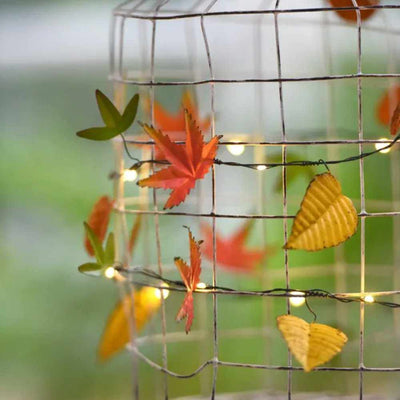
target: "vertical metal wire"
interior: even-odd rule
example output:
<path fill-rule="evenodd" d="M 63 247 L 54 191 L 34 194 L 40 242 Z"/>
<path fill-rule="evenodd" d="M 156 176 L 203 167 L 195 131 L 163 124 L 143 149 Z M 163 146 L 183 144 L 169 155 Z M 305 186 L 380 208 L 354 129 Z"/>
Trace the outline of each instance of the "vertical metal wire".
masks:
<path fill-rule="evenodd" d="M 359 396 L 360 400 L 363 400 L 364 356 L 364 341 L 365 319 L 365 311 L 364 302 L 360 302 L 360 321 L 359 325 L 360 329 L 359 356 L 359 366 L 360 370 L 359 375 Z M 365 292 L 365 216 L 361 216 L 360 227 L 361 236 L 360 241 L 360 289 L 361 297 Z M 362 58 L 361 13 L 358 7 L 357 0 L 352 0 L 353 6 L 357 8 L 357 41 L 358 45 L 357 70 L 358 75 L 362 73 Z M 363 125 L 362 102 L 362 78 L 358 76 L 357 81 L 358 116 L 358 136 L 359 140 L 363 140 Z M 361 212 L 365 212 L 365 193 L 364 170 L 364 162 L 362 158 L 359 160 L 360 180 L 360 202 Z M 359 143 L 359 153 L 363 153 L 363 143 Z"/>
<path fill-rule="evenodd" d="M 161 295 L 161 309 L 162 331 L 162 335 L 163 339 L 162 344 L 162 364 L 164 368 L 168 368 L 168 359 L 166 337 L 166 324 L 165 299 Z M 160 230 L 159 215 L 155 214 L 154 217 L 156 242 L 158 274 L 163 275 L 162 259 L 161 254 Z M 156 25 L 157 21 L 153 19 L 152 24 L 151 51 L 150 70 L 151 82 L 155 82 L 155 51 L 156 29 Z M 155 124 L 154 113 L 155 91 L 155 87 L 151 85 L 150 92 L 150 106 L 151 120 L 153 125 Z M 168 377 L 165 373 L 163 376 L 164 394 L 164 399 L 168 400 Z M 157 198 L 157 194 L 156 189 L 153 189 L 153 207 L 154 211 L 158 211 Z M 156 15 L 164 4 L 165 5 L 170 0 L 159 0 L 155 12 Z M 154 156 L 154 147 L 153 145 L 152 154 L 152 159 Z"/>
<path fill-rule="evenodd" d="M 282 78 L 281 57 L 278 18 L 278 13 L 274 12 L 274 17 L 275 39 L 276 44 L 277 64 L 278 76 L 279 80 Z M 281 128 L 281 134 L 282 142 L 286 142 L 286 133 L 284 109 L 282 81 L 279 81 L 279 97 L 280 106 Z M 283 214 L 287 216 L 287 171 L 285 165 L 282 169 Z M 285 276 L 286 288 L 290 288 L 288 250 L 284 249 L 284 258 Z M 287 391 L 288 400 L 291 400 L 292 396 L 292 371 L 288 370 Z M 288 232 L 287 219 L 283 218 L 284 239 L 284 243 L 287 243 L 288 237 Z M 287 163 L 287 148 L 283 143 L 282 148 L 282 163 Z M 292 355 L 288 349 L 288 366 L 292 367 Z M 287 297 L 286 302 L 287 314 L 291 313 L 289 298 Z M 275 11 L 278 9 L 280 0 L 276 0 L 275 7 Z"/>
<path fill-rule="evenodd" d="M 215 399 L 218 368 L 218 356 L 219 352 L 218 345 L 218 321 L 217 294 L 213 292 L 213 362 L 213 376 L 211 394 L 211 400 Z M 212 280 L 213 286 L 217 286 L 216 255 L 216 220 L 215 216 L 216 212 L 216 179 L 215 166 L 213 163 L 212 168 L 212 215 L 215 215 L 212 219 L 213 254 L 212 267 Z M 204 18 L 203 14 L 200 18 L 200 23 L 207 59 L 210 77 L 210 79 L 214 80 L 214 75 L 209 45 L 206 30 L 204 24 Z M 214 83 L 210 83 L 211 122 L 211 138 L 215 137 L 215 87 Z M 218 0 L 212 0 L 204 11 L 206 13 L 216 4 Z"/>

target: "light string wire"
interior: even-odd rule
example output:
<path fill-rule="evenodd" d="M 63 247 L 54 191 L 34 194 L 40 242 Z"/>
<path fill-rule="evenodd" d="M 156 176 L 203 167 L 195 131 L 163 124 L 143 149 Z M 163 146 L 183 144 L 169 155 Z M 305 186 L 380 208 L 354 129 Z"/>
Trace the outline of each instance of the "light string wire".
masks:
<path fill-rule="evenodd" d="M 278 167 L 300 166 L 301 167 L 316 166 L 323 165 L 329 170 L 328 165 L 334 165 L 361 160 L 370 156 L 392 148 L 400 139 L 400 133 L 396 137 L 385 146 L 379 148 L 368 152 L 360 152 L 359 154 L 341 159 L 335 160 L 326 160 L 322 159 L 316 160 L 298 160 L 282 162 L 262 163 L 244 163 L 229 161 L 224 161 L 217 158 L 214 159 L 214 164 L 219 165 L 223 165 L 237 167 L 241 167 L 256 170 L 260 167 L 266 169 L 270 169 Z M 145 164 L 151 164 L 170 165 L 169 161 L 165 160 L 154 160 L 156 159 L 140 160 L 132 156 L 128 149 L 128 144 L 123 135 L 121 135 L 128 157 L 136 162 L 129 168 L 132 170 L 136 170 Z M 183 144 L 186 142 L 181 142 L 178 144 Z M 360 145 L 363 142 L 358 141 Z M 231 146 L 234 143 L 230 142 Z M 237 145 L 236 141 L 234 144 Z M 155 142 L 148 142 L 151 143 Z"/>
<path fill-rule="evenodd" d="M 357 293 L 335 293 L 322 289 L 317 288 L 313 289 L 283 288 L 276 288 L 261 290 L 240 290 L 229 287 L 216 285 L 207 285 L 203 288 L 197 288 L 192 291 L 195 293 L 208 294 L 269 297 L 277 297 L 294 298 L 298 297 L 307 299 L 310 298 L 321 298 L 337 300 L 342 303 L 355 303 L 353 302 L 363 303 L 376 304 L 391 308 L 400 308 L 400 303 L 384 301 L 374 299 L 372 303 L 364 298 L 366 297 Z M 140 267 L 125 268 L 117 265 L 113 268 L 128 279 L 130 283 L 139 286 L 146 286 L 164 290 L 179 292 L 186 292 L 187 289 L 183 281 L 170 279 L 163 276 L 152 270 Z M 392 291 L 388 292 L 371 292 L 366 294 L 375 295 L 399 295 L 400 291 Z M 134 278 L 135 275 L 145 277 L 146 281 Z M 300 294 L 292 293 L 294 292 L 300 292 Z"/>

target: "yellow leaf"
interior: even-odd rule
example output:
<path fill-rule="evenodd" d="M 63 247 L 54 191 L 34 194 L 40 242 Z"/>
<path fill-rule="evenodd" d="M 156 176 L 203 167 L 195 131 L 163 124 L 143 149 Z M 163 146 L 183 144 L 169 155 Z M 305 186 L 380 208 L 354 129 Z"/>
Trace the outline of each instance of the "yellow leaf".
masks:
<path fill-rule="evenodd" d="M 278 327 L 282 334 L 290 350 L 302 366 L 305 372 L 309 372 L 316 367 L 325 363 L 332 359 L 336 354 L 340 353 L 344 345 L 348 339 L 346 335 L 339 330 L 324 324 L 314 323 L 308 323 L 302 319 L 292 315 L 282 315 L 277 318 Z"/>
<path fill-rule="evenodd" d="M 358 223 L 358 216 L 355 208 L 350 199 L 342 194 L 340 183 L 330 172 L 318 175 L 311 181 L 301 204 L 301 207 L 294 220 L 290 237 L 285 246 L 286 249 L 301 249 L 311 251 L 315 251 L 330 247 L 336 246 L 350 238 L 356 232 Z"/>
<path fill-rule="evenodd" d="M 131 295 L 127 295 L 124 300 L 119 302 L 114 309 L 109 317 L 100 342 L 98 350 L 98 358 L 102 361 L 104 361 L 123 348 L 130 342 L 130 323 L 127 318 L 127 314 L 135 314 L 135 323 L 136 331 L 139 333 L 150 319 L 160 307 L 161 301 L 157 295 L 157 289 L 150 287 L 145 287 L 136 291 Z M 132 304 L 134 308 L 132 311 Z"/>

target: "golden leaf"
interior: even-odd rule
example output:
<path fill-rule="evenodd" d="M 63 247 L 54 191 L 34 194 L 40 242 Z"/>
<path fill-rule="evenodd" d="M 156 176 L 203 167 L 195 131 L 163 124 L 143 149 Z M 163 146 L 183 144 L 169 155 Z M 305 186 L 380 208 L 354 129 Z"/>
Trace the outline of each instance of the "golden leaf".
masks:
<path fill-rule="evenodd" d="M 131 295 L 127 295 L 123 301 L 119 301 L 109 317 L 100 342 L 98 350 L 98 358 L 102 361 L 104 361 L 123 348 L 126 344 L 130 342 L 130 323 L 127 317 L 127 313 L 133 313 L 132 306 L 132 298 L 135 318 L 135 328 L 139 333 L 150 319 L 160 307 L 161 301 L 156 294 L 157 289 L 150 287 L 145 287 L 136 291 Z"/>
<path fill-rule="evenodd" d="M 302 319 L 292 315 L 283 315 L 276 318 L 278 326 L 290 350 L 302 366 L 305 372 L 309 372 L 316 367 L 330 361 L 336 354 L 340 353 L 344 345 L 348 340 L 347 336 L 339 330 L 327 325 L 316 323 L 308 323 Z"/>
<path fill-rule="evenodd" d="M 330 172 L 317 175 L 311 182 L 301 203 L 301 207 L 294 220 L 290 237 L 285 246 L 286 249 L 301 249 L 311 251 L 315 251 L 330 247 L 336 246 L 350 238 L 356 232 L 358 223 L 358 216 L 355 208 L 350 199 L 342 194 L 340 183 Z"/>

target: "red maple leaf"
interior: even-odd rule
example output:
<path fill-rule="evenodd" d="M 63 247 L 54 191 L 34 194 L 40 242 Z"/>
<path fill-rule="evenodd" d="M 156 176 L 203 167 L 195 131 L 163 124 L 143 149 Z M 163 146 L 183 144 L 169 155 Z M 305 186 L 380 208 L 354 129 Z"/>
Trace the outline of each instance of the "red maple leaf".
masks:
<path fill-rule="evenodd" d="M 267 253 L 267 249 L 251 249 L 246 248 L 245 243 L 251 230 L 252 222 L 251 220 L 244 222 L 241 228 L 236 231 L 233 235 L 227 238 L 221 238 L 219 234 L 216 235 L 216 247 L 217 251 L 216 256 L 216 260 L 217 264 L 232 272 L 251 272 L 255 270 L 256 265 L 260 263 Z M 212 229 L 209 225 L 203 224 L 201 226 L 202 234 L 204 237 L 204 254 L 209 260 L 213 260 L 213 240 Z"/>
<path fill-rule="evenodd" d="M 214 161 L 220 136 L 216 136 L 206 143 L 200 130 L 190 115 L 186 112 L 185 116 L 186 142 L 184 146 L 172 142 L 168 136 L 148 125 L 143 125 L 144 129 L 154 141 L 156 147 L 164 153 L 167 160 L 171 165 L 154 173 L 149 177 L 138 181 L 138 185 L 142 187 L 148 187 L 168 189 L 173 189 L 163 209 L 170 208 L 180 204 L 194 187 L 197 179 L 202 179 L 209 170 Z"/>
<path fill-rule="evenodd" d="M 89 216 L 88 220 L 88 224 L 98 238 L 101 244 L 104 241 L 105 235 L 108 227 L 109 219 L 113 206 L 114 202 L 107 196 L 101 196 L 98 200 L 93 207 Z M 84 244 L 87 252 L 90 256 L 94 256 L 94 251 L 90 242 L 89 238 L 85 234 L 85 240 Z"/>
<path fill-rule="evenodd" d="M 190 330 L 194 316 L 193 298 L 192 293 L 196 288 L 200 280 L 201 266 L 200 247 L 201 241 L 196 241 L 193 236 L 189 228 L 188 229 L 190 248 L 190 268 L 184 260 L 176 256 L 174 260 L 187 290 L 184 300 L 176 318 L 177 321 L 181 321 L 182 319 L 187 318 L 185 328 L 187 334 Z"/>
<path fill-rule="evenodd" d="M 178 112 L 174 114 L 169 112 L 162 107 L 160 103 L 156 102 L 154 104 L 154 117 L 155 127 L 165 133 L 168 133 L 170 140 L 174 142 L 179 141 L 184 141 L 186 128 L 185 125 L 185 109 L 199 125 L 199 129 L 203 132 L 207 132 L 210 127 L 211 119 L 208 117 L 201 119 L 197 105 L 193 98 L 192 94 L 188 91 L 184 91 L 182 95 L 181 106 Z M 160 160 L 165 159 L 165 155 L 159 148 L 155 148 L 155 159 Z"/>
<path fill-rule="evenodd" d="M 389 126 L 393 114 L 397 106 L 400 101 L 400 85 L 394 85 L 384 92 L 383 96 L 381 98 L 378 103 L 376 111 L 377 118 L 381 124 L 386 125 L 384 126 Z"/>

